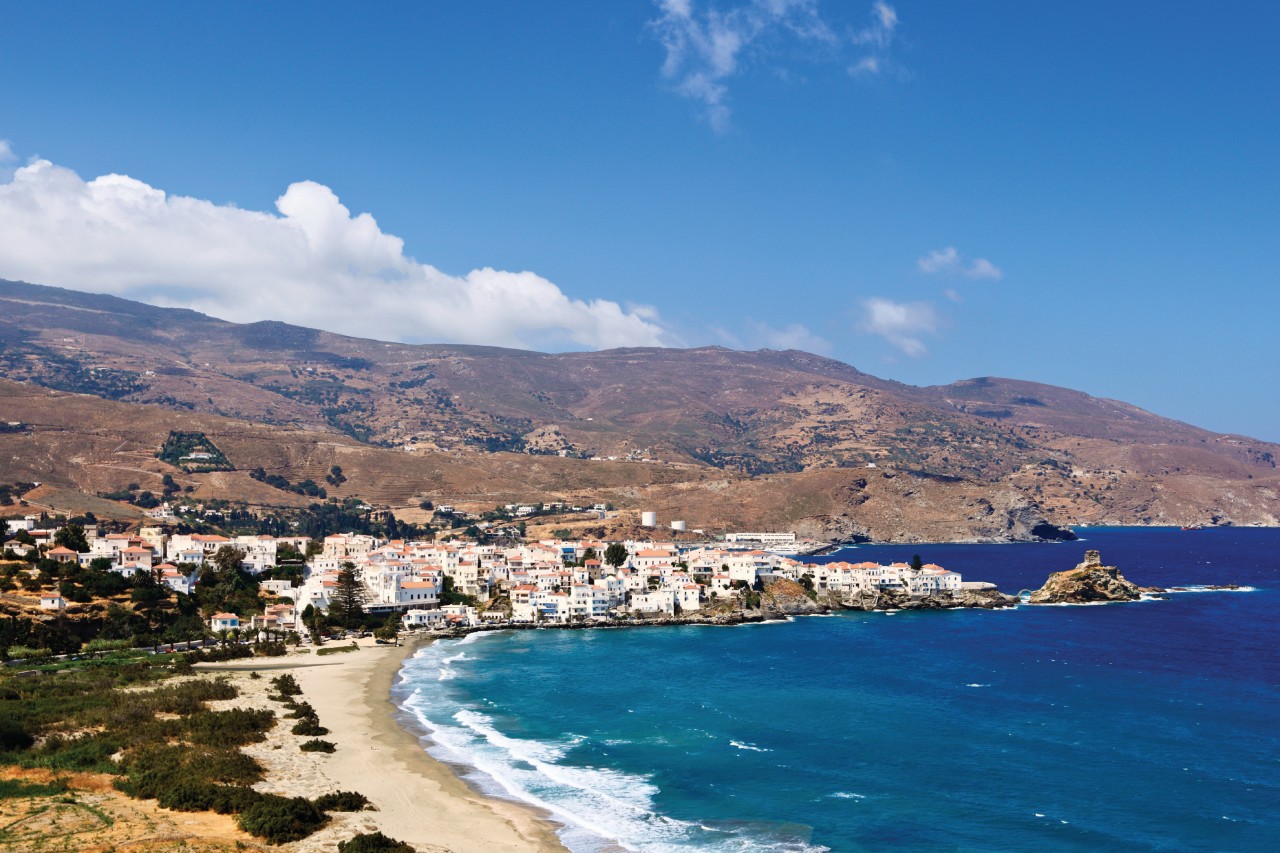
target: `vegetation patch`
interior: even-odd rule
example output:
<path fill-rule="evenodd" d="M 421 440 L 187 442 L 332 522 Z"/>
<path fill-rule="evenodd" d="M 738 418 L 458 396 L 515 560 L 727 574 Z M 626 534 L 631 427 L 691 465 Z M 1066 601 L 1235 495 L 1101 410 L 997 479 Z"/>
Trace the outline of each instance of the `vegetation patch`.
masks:
<path fill-rule="evenodd" d="M 32 782 L 20 779 L 0 779 L 0 800 L 65 795 L 69 790 L 68 784 L 61 780 L 55 780 L 49 783 Z"/>
<path fill-rule="evenodd" d="M 338 847 L 339 853 L 415 853 L 415 848 L 407 843 L 393 839 L 380 832 L 376 832 L 357 835 L 347 841 L 339 842 Z"/>
<path fill-rule="evenodd" d="M 362 794 L 352 791 L 339 791 L 317 797 L 314 801 L 315 806 L 325 812 L 356 812 L 368 810 L 375 810 L 367 798 Z"/>
<path fill-rule="evenodd" d="M 322 656 L 357 651 L 359 646 L 354 643 L 349 645 L 339 646 L 329 646 L 316 649 L 315 654 Z"/>
<path fill-rule="evenodd" d="M 273 844 L 281 844 L 299 840 L 313 833 L 328 821 L 328 816 L 311 801 L 302 797 L 288 798 L 270 794 L 258 794 L 257 798 L 238 814 L 237 823 L 244 830 Z"/>
<path fill-rule="evenodd" d="M 285 477 L 281 475 L 267 472 L 259 466 L 250 472 L 250 477 L 273 487 L 279 490 L 322 499 L 327 498 L 327 492 L 324 487 L 320 486 L 309 478 L 297 484 L 293 484 Z"/>
<path fill-rule="evenodd" d="M 313 739 L 300 744 L 300 750 L 304 752 L 317 752 L 331 754 L 336 751 L 336 745 L 331 742 L 319 739 Z"/>
<path fill-rule="evenodd" d="M 171 431 L 163 446 L 156 456 L 164 462 L 189 472 L 229 471 L 235 469 L 220 449 L 202 432 L 189 432 Z"/>

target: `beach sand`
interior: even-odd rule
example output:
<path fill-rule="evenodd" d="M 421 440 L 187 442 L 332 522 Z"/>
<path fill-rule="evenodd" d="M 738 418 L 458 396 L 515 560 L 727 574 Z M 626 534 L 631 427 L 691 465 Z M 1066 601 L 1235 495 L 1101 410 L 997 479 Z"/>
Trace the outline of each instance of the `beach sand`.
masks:
<path fill-rule="evenodd" d="M 447 767 L 427 754 L 415 735 L 398 725 L 389 690 L 404 659 L 418 646 L 413 641 L 401 646 L 378 646 L 364 640 L 358 651 L 318 657 L 312 654 L 199 666 L 201 670 L 227 672 L 241 689 L 241 697 L 213 707 L 270 707 L 282 714 L 283 707 L 267 699 L 272 676 L 286 670 L 296 678 L 304 694 L 298 699 L 311 703 L 329 733 L 321 738 L 337 745 L 334 754 L 301 752 L 298 745 L 309 738 L 291 734 L 291 720 L 284 719 L 270 732 L 267 741 L 244 749 L 267 767 L 267 779 L 255 788 L 284 795 L 313 797 L 338 790 L 355 791 L 365 795 L 378 810 L 335 815 L 331 824 L 311 837 L 284 847 L 304 853 L 336 850 L 337 843 L 361 832 L 378 831 L 423 850 L 474 853 L 513 851 L 564 851 L 551 823 L 542 814 L 519 804 L 483 797 L 471 789 Z M 262 673 L 259 679 L 249 677 L 250 670 Z"/>

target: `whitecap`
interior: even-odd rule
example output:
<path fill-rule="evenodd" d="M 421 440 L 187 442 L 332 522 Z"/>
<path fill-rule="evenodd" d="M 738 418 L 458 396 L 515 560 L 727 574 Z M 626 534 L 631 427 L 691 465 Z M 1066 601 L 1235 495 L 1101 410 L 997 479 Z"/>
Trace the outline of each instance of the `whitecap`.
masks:
<path fill-rule="evenodd" d="M 738 749 L 756 752 L 771 752 L 772 750 L 767 748 L 763 748 L 752 744 L 735 740 L 730 740 L 730 745 Z"/>
<path fill-rule="evenodd" d="M 835 792 L 829 795 L 830 798 L 845 799 L 850 799 L 861 800 L 866 799 L 866 795 L 852 792 L 844 792 Z"/>
<path fill-rule="evenodd" d="M 969 683 L 964 686 L 971 688 L 981 688 L 990 687 L 990 684 L 973 683 Z"/>
<path fill-rule="evenodd" d="M 1170 588 L 1165 591 L 1170 594 L 1193 593 L 1230 592 L 1252 592 L 1257 591 L 1257 587 L 1247 586 L 1239 586 L 1234 589 L 1213 588 L 1209 585 L 1181 585 L 1175 588 Z"/>

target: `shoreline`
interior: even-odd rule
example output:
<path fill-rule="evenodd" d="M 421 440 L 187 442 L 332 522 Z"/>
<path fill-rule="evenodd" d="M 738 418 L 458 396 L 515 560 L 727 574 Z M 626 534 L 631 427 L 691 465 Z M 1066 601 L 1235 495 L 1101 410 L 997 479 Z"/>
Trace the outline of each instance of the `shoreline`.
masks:
<path fill-rule="evenodd" d="M 287 658 L 200 665 L 198 672 L 235 674 L 243 695 L 226 703 L 230 707 L 254 703 L 281 712 L 281 706 L 268 700 L 271 673 L 290 672 L 303 690 L 299 699 L 310 703 L 329 733 L 321 737 L 337 745 L 334 754 L 300 752 L 296 743 L 306 738 L 288 733 L 290 721 L 281 717 L 268 742 L 244 749 L 267 767 L 267 780 L 254 787 L 291 796 L 313 796 L 337 790 L 353 790 L 365 795 L 378 810 L 338 815 L 323 831 L 290 846 L 302 853 L 336 850 L 337 843 L 361 832 L 377 831 L 430 853 L 469 853 L 473 851 L 565 853 L 550 815 L 525 804 L 487 796 L 475 790 L 449 766 L 428 754 L 416 734 L 400 722 L 401 709 L 392 701 L 391 688 L 405 660 L 431 638 L 420 638 L 389 647 L 363 643 L 358 650 L 320 659 L 310 654 L 292 654 Z M 262 679 L 250 679 L 248 672 L 262 671 Z"/>

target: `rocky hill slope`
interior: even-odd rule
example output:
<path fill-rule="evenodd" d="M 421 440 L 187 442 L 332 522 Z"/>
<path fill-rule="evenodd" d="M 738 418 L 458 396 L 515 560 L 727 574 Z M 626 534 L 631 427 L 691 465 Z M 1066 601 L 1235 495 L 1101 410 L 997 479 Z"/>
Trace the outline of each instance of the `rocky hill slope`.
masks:
<path fill-rule="evenodd" d="M 1280 508 L 1277 445 L 1209 432 L 1120 403 L 1037 383 L 986 378 L 921 389 L 879 379 L 839 362 L 802 352 L 649 349 L 553 354 L 485 347 L 395 344 L 350 338 L 276 322 L 239 325 L 187 311 L 23 283 L 0 282 L 0 371 L 12 381 L 146 407 L 115 415 L 65 405 L 61 435 L 70 442 L 128 447 L 139 424 L 199 423 L 222 430 L 241 471 L 250 463 L 299 478 L 324 474 L 324 464 L 340 464 L 362 496 L 391 503 L 421 495 L 527 495 L 554 486 L 567 492 L 613 489 L 621 505 L 649 507 L 690 521 L 723 511 L 726 524 L 792 525 L 804 531 L 901 537 L 986 538 L 1027 535 L 1044 519 L 1065 523 L 1277 524 Z M 67 479 L 91 485 L 106 477 L 100 461 Z M 206 488 L 238 479 L 224 472 L 205 476 Z M 50 480 L 54 458 L 32 468 Z M 27 462 L 6 457 L 12 475 L 10 481 Z M 40 420 L 10 413 L 4 420 Z"/>

